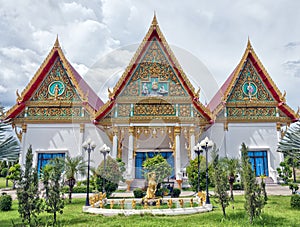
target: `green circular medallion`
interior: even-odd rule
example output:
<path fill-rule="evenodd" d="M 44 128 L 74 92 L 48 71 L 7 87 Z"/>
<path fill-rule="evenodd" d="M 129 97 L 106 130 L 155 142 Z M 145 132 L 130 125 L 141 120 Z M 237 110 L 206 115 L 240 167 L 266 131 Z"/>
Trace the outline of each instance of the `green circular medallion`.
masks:
<path fill-rule="evenodd" d="M 255 83 L 251 82 L 246 82 L 245 84 L 244 82 L 243 89 L 243 93 L 248 96 L 252 96 L 256 95 L 257 91 L 257 85 L 256 87 Z"/>
<path fill-rule="evenodd" d="M 49 85 L 48 90 L 50 95 L 58 97 L 56 96 L 58 96 L 62 95 L 65 89 L 65 86 L 63 82 L 59 81 L 54 81 Z"/>

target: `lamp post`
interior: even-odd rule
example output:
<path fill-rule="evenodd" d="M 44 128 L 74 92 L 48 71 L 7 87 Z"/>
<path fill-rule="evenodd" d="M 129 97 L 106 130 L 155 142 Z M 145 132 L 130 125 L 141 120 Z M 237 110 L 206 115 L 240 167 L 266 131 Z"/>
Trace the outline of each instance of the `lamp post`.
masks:
<path fill-rule="evenodd" d="M 105 183 L 106 167 L 106 155 L 110 152 L 110 148 L 105 144 L 100 148 L 100 153 L 102 153 L 104 157 L 104 169 L 103 184 L 102 193 L 106 192 L 105 191 Z"/>
<path fill-rule="evenodd" d="M 90 154 L 92 150 L 93 152 L 96 146 L 96 145 L 90 138 L 86 140 L 82 145 L 83 149 L 88 152 L 88 164 L 87 181 L 87 187 L 86 202 L 85 206 L 90 206 L 89 201 L 89 181 L 90 165 Z"/>
<path fill-rule="evenodd" d="M 197 155 L 198 161 L 197 159 L 198 171 L 197 191 L 198 193 L 200 190 L 200 157 L 199 157 L 202 152 L 203 154 L 203 151 L 199 143 L 196 145 L 195 145 L 193 149 L 194 151 Z"/>
<path fill-rule="evenodd" d="M 205 150 L 206 154 L 206 204 L 210 204 L 210 201 L 208 189 L 208 149 L 212 147 L 213 145 L 213 141 L 209 140 L 207 136 L 205 139 L 200 142 L 200 144 L 201 148 Z"/>

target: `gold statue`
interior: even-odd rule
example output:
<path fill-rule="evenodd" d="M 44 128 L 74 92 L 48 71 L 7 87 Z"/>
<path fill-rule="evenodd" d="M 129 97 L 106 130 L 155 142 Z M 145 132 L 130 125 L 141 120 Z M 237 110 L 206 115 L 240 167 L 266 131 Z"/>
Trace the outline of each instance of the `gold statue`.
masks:
<path fill-rule="evenodd" d="M 191 198 L 190 201 L 190 207 L 193 207 L 193 198 Z"/>
<path fill-rule="evenodd" d="M 148 199 L 146 197 L 144 200 L 144 209 L 148 209 Z"/>
<path fill-rule="evenodd" d="M 155 180 L 156 176 L 155 172 L 152 172 L 148 173 L 148 186 L 145 199 L 151 199 L 155 198 L 155 193 L 157 184 Z"/>
<path fill-rule="evenodd" d="M 125 199 L 121 200 L 120 201 L 120 205 L 121 209 L 125 209 L 124 208 Z"/>
<path fill-rule="evenodd" d="M 179 199 L 179 203 L 181 208 L 183 208 L 184 204 L 184 200 L 183 199 Z"/>
<path fill-rule="evenodd" d="M 171 200 L 170 198 L 167 202 L 168 207 L 171 209 L 173 204 L 172 198 Z"/>
<path fill-rule="evenodd" d="M 136 207 L 136 201 L 134 200 L 132 200 L 132 209 L 135 209 Z"/>
<path fill-rule="evenodd" d="M 156 206 L 159 210 L 161 204 L 160 202 L 160 199 L 157 199 Z"/>
<path fill-rule="evenodd" d="M 114 204 L 114 200 L 111 200 L 110 203 L 110 209 L 113 209 Z"/>

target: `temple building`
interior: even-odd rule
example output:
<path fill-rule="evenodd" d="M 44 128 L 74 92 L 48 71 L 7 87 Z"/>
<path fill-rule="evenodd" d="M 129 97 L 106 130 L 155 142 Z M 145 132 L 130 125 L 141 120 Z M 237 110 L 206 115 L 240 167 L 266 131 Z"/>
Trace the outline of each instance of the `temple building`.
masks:
<path fill-rule="evenodd" d="M 275 182 L 277 178 L 276 169 L 283 157 L 276 150 L 282 127 L 296 121 L 299 116 L 285 102 L 285 95 L 280 92 L 264 68 L 254 51 L 249 41 L 245 52 L 239 64 L 207 106 L 203 105 L 199 99 L 200 91 L 195 89 L 184 72 L 165 39 L 154 16 L 150 28 L 126 69 L 113 89 L 109 89 L 109 99 L 105 104 L 81 77 L 67 60 L 63 53 L 57 40 L 49 54 L 37 72 L 21 94 L 17 93 L 17 102 L 6 114 L 6 118 L 12 119 L 15 128 L 20 127 L 21 131 L 16 130 L 22 143 L 22 151 L 19 161 L 24 164 L 27 147 L 32 143 L 34 154 L 34 161 L 40 170 L 52 157 L 69 155 L 74 156 L 81 155 L 88 159 L 82 148 L 82 143 L 89 137 L 97 144 L 96 150 L 91 154 L 92 166 L 98 166 L 104 157 L 100 155 L 99 149 L 105 142 L 111 149 L 110 155 L 114 158 L 121 158 L 126 164 L 125 179 L 134 186 L 141 185 L 143 181 L 142 163 L 145 159 L 160 153 L 174 169 L 170 178 L 181 180 L 185 169 L 191 159 L 195 159 L 194 145 L 206 136 L 215 142 L 222 156 L 240 158 L 240 143 L 244 142 L 249 148 L 250 159 L 257 176 L 263 175 L 270 176 Z"/>

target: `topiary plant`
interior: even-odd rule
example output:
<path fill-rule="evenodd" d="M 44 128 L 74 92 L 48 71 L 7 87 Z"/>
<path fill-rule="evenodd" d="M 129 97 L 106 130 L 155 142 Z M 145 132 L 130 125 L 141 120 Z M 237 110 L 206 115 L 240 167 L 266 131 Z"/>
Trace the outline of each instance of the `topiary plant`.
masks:
<path fill-rule="evenodd" d="M 11 196 L 6 194 L 7 193 L 2 193 L 2 195 L 0 197 L 0 210 L 3 211 L 7 211 L 11 210 L 12 204 L 12 198 Z"/>
<path fill-rule="evenodd" d="M 173 191 L 173 196 L 174 198 L 178 198 L 180 196 L 181 192 L 182 191 L 178 188 L 174 188 Z"/>
<path fill-rule="evenodd" d="M 300 209 L 300 195 L 296 194 L 294 194 L 293 196 L 292 194 L 291 201 L 291 207 L 295 209 Z"/>
<path fill-rule="evenodd" d="M 145 192 L 141 189 L 139 188 L 137 188 L 133 190 L 134 197 L 137 198 L 143 198 L 145 196 Z"/>

